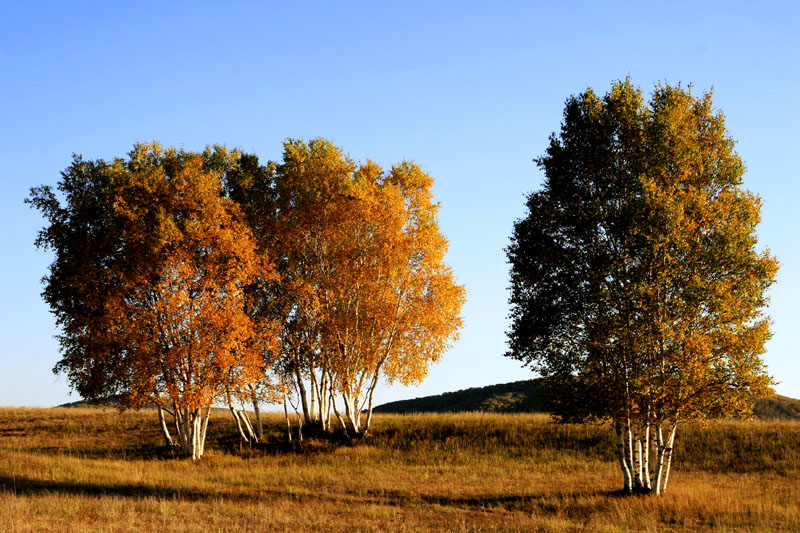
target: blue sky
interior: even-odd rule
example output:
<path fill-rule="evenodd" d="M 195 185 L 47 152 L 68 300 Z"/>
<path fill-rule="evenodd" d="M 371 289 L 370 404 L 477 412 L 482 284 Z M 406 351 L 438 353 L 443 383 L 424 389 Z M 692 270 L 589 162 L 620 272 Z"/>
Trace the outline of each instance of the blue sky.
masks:
<path fill-rule="evenodd" d="M 385 166 L 411 158 L 434 177 L 442 228 L 450 240 L 449 262 L 469 293 L 461 339 L 419 387 L 382 387 L 376 403 L 532 377 L 531 372 L 505 356 L 508 272 L 504 252 L 514 220 L 523 215 L 524 194 L 538 188 L 543 177 L 531 160 L 544 152 L 549 134 L 559 128 L 564 99 L 591 86 L 603 94 L 613 81 L 628 76 L 648 94 L 657 82 L 692 84 L 698 92 L 714 87 L 714 104 L 725 113 L 728 130 L 748 168 L 744 185 L 764 197 L 759 239 L 782 263 L 769 312 L 775 324 L 765 358 L 782 394 L 800 398 L 800 346 L 796 305 L 800 295 L 800 211 L 795 204 L 800 197 L 800 2 L 392 2 L 128 2 L 0 2 L 0 339 L 0 405 L 48 406 L 75 400 L 64 378 L 50 372 L 58 358 L 54 320 L 39 295 L 51 256 L 32 245 L 43 219 L 22 202 L 31 186 L 56 183 L 74 152 L 90 159 L 124 156 L 136 141 L 154 140 L 196 151 L 213 142 L 257 152 L 262 159 L 279 159 L 284 138 L 329 137 L 357 160 L 371 159 Z"/>

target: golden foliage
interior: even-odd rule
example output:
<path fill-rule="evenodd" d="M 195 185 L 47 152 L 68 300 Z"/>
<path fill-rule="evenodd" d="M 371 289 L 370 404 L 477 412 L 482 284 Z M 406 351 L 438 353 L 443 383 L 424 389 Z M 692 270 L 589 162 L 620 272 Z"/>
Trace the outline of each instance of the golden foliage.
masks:
<path fill-rule="evenodd" d="M 221 175 L 206 156 L 172 149 L 163 150 L 157 143 L 136 145 L 127 160 L 84 162 L 78 158 L 64 174 L 60 188 L 66 195 L 66 207 L 59 207 L 49 189 L 34 190 L 33 201 L 52 221 L 39 240 L 57 250 L 45 294 L 65 330 L 61 338 L 64 357 L 56 369 L 67 371 L 73 384 L 86 397 L 106 397 L 117 393 L 123 407 L 135 407 L 148 403 L 171 406 L 176 417 L 194 420 L 230 389 L 264 378 L 263 352 L 275 349 L 275 336 L 263 329 L 257 334 L 245 308 L 245 288 L 256 281 L 275 279 L 274 269 L 256 251 L 255 242 L 236 205 L 223 194 Z M 232 161 L 236 155 L 218 149 L 213 155 L 219 159 Z"/>
<path fill-rule="evenodd" d="M 455 283 L 451 270 L 443 262 L 448 243 L 439 230 L 437 220 L 438 204 L 432 203 L 432 179 L 409 161 L 396 165 L 387 173 L 371 161 L 358 165 L 327 140 L 316 139 L 309 142 L 287 141 L 282 162 L 261 173 L 261 179 L 270 179 L 270 186 L 259 185 L 256 173 L 241 177 L 232 196 L 240 195 L 251 217 L 251 226 L 263 229 L 262 240 L 270 256 L 276 258 L 282 277 L 279 290 L 270 297 L 284 319 L 281 343 L 284 356 L 280 370 L 299 392 L 308 423 L 316 421 L 325 426 L 336 393 L 342 396 L 351 432 L 362 433 L 359 420 L 362 409 L 371 410 L 372 394 L 381 377 L 406 384 L 420 381 L 427 373 L 430 363 L 439 359 L 461 328 L 460 308 L 464 300 L 464 288 Z M 310 403 L 305 397 L 305 380 L 312 390 Z M 270 190 L 270 195 L 247 194 L 252 191 Z"/>
<path fill-rule="evenodd" d="M 753 397 L 771 393 L 772 382 L 760 357 L 769 336 L 769 320 L 763 312 L 779 264 L 773 256 L 756 248 L 760 198 L 741 187 L 744 168 L 726 131 L 722 114 L 713 109 L 710 93 L 698 98 L 679 86 L 659 85 L 646 105 L 639 90 L 628 81 L 616 83 L 602 99 L 591 90 L 568 99 L 560 134 L 552 136 L 546 154 L 537 161 L 547 175 L 544 188 L 528 196 L 528 216 L 516 223 L 508 253 L 512 268 L 512 319 L 510 355 L 534 366 L 554 384 L 557 413 L 564 419 L 576 420 L 612 418 L 620 435 L 619 448 L 624 472 L 635 471 L 638 485 L 650 489 L 650 479 L 642 480 L 653 430 L 659 439 L 657 464 L 668 472 L 672 442 L 678 422 L 746 413 L 751 409 Z M 669 439 L 661 440 L 661 426 L 668 427 Z"/>

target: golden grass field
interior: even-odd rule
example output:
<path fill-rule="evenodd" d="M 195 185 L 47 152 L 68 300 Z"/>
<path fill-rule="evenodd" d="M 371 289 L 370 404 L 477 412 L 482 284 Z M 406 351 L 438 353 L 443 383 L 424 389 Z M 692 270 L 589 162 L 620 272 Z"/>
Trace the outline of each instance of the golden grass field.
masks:
<path fill-rule="evenodd" d="M 590 425 L 557 425 L 544 415 L 472 414 L 442 415 L 376 415 L 372 435 L 355 446 L 310 439 L 301 447 L 286 444 L 282 416 L 268 415 L 264 448 L 240 452 L 232 417 L 224 412 L 212 414 L 206 456 L 198 462 L 172 457 L 163 445 L 154 411 L 126 412 L 90 408 L 54 409 L 1 408 L 0 413 L 0 531 L 349 531 L 490 530 L 513 531 L 676 531 L 712 529 L 723 531 L 800 531 L 800 422 L 723 422 L 709 428 L 691 427 L 679 428 L 674 468 L 666 496 L 620 496 L 621 477 L 613 457 L 612 436 L 606 427 Z"/>

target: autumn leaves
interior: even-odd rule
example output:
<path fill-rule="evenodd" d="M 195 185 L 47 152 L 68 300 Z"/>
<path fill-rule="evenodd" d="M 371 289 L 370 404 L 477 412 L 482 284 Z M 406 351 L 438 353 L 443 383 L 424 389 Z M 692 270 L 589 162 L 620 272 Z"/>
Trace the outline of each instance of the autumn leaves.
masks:
<path fill-rule="evenodd" d="M 279 308 L 270 314 L 279 317 L 282 357 L 277 361 L 284 384 L 297 401 L 305 423 L 329 430 L 334 413 L 351 437 L 368 432 L 374 391 L 381 379 L 411 383 L 420 381 L 426 374 L 430 363 L 439 359 L 461 325 L 460 312 L 465 293 L 443 261 L 447 243 L 439 231 L 436 218 L 439 205 L 432 203 L 432 179 L 413 164 L 404 162 L 385 172 L 370 160 L 359 166 L 328 141 L 317 139 L 310 142 L 287 141 L 282 164 L 275 166 L 272 174 L 236 175 L 230 179 L 231 195 L 240 202 L 281 274 L 279 288 L 268 301 Z M 270 195 L 252 193 L 269 189 Z M 272 180 L 272 188 L 264 180 Z"/>
<path fill-rule="evenodd" d="M 537 160 L 546 177 L 543 189 L 529 195 L 527 216 L 516 223 L 507 255 L 511 264 L 511 323 L 509 355 L 529 364 L 547 378 L 553 393 L 552 410 L 565 421 L 611 420 L 617 432 L 619 462 L 627 492 L 662 492 L 667 486 L 676 427 L 686 421 L 748 413 L 754 396 L 770 393 L 771 380 L 760 357 L 771 332 L 764 307 L 779 264 L 768 252 L 756 249 L 760 199 L 741 187 L 744 167 L 725 128 L 722 114 L 713 109 L 710 93 L 698 98 L 680 86 L 658 85 L 648 103 L 629 80 L 617 83 L 602 97 L 589 90 L 568 100 L 560 133 L 552 135 L 546 154 Z"/>
<path fill-rule="evenodd" d="M 464 293 L 443 261 L 447 243 L 439 231 L 431 192 L 432 180 L 415 165 L 403 162 L 386 172 L 372 162 L 358 165 L 327 140 L 286 142 L 283 162 L 261 165 L 255 156 L 213 147 L 200 154 L 139 143 L 126 159 L 86 162 L 77 156 L 58 184 L 65 201 L 63 207 L 50 187 L 33 189 L 29 202 L 43 212 L 49 222 L 36 243 L 56 253 L 43 293 L 64 331 L 60 339 L 63 357 L 56 367 L 84 397 L 115 397 L 127 407 L 156 403 L 173 415 L 180 445 L 187 456 L 202 456 L 209 409 L 217 401 L 273 399 L 285 395 L 298 399 L 305 422 L 329 430 L 334 412 L 350 436 L 364 435 L 369 427 L 373 394 L 379 380 L 417 382 L 457 336 Z"/>

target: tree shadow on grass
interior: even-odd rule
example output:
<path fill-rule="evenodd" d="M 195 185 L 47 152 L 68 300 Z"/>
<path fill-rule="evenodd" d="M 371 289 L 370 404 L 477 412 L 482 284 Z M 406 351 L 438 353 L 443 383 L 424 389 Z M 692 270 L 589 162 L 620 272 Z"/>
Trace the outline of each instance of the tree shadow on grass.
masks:
<path fill-rule="evenodd" d="M 549 515 L 557 514 L 578 520 L 587 518 L 607 507 L 616 498 L 627 498 L 632 496 L 620 490 L 577 490 L 548 490 L 529 492 L 524 494 L 510 493 L 499 493 L 459 495 L 423 494 L 409 494 L 402 491 L 359 491 L 355 494 L 372 496 L 372 502 L 398 506 L 419 505 L 426 505 L 472 511 L 482 511 L 491 512 L 497 510 L 522 512 Z"/>
<path fill-rule="evenodd" d="M 279 456 L 288 454 L 305 455 L 316 455 L 330 453 L 344 446 L 357 446 L 359 442 L 349 440 L 338 434 L 308 437 L 301 442 L 268 436 L 261 442 L 249 444 L 242 441 L 237 434 L 224 434 L 207 439 L 206 452 L 227 454 L 238 457 L 251 458 L 266 456 Z M 85 459 L 136 460 L 182 460 L 188 458 L 177 446 L 169 447 L 164 444 L 162 438 L 157 445 L 154 438 L 152 443 L 142 443 L 99 446 L 95 443 L 88 443 L 56 446 L 52 445 L 42 446 L 21 446 L 16 449 L 26 452 L 50 456 L 68 456 Z"/>
<path fill-rule="evenodd" d="M 231 493 L 210 491 L 188 488 L 179 488 L 151 485 L 140 483 L 105 483 L 85 481 L 63 481 L 36 479 L 23 476 L 12 476 L 5 474 L 0 474 L 0 492 L 8 492 L 21 496 L 62 494 L 74 496 L 127 498 L 139 500 L 148 498 L 165 499 L 190 502 L 216 502 L 223 500 L 243 503 L 252 502 L 262 502 L 273 497 L 278 493 L 271 491 L 255 490 L 251 493 Z"/>
<path fill-rule="evenodd" d="M 181 459 L 185 457 L 177 449 L 168 447 L 164 445 L 146 444 L 138 444 L 134 446 L 110 446 L 100 447 L 92 445 L 50 446 L 31 446 L 18 448 L 18 450 L 48 456 L 65 456 L 83 459 L 99 459 L 124 460 Z"/>
<path fill-rule="evenodd" d="M 243 503 L 261 503 L 272 500 L 283 499 L 306 502 L 323 501 L 344 504 L 359 504 L 400 506 L 429 505 L 474 510 L 488 510 L 500 508 L 505 510 L 547 513 L 560 512 L 583 515 L 597 506 L 597 501 L 620 496 L 619 491 L 598 492 L 568 491 L 553 493 L 502 494 L 476 494 L 467 496 L 428 494 L 413 494 L 402 491 L 387 490 L 344 491 L 338 494 L 305 492 L 301 493 L 271 488 L 255 488 L 248 492 L 234 493 L 202 490 L 190 488 L 177 488 L 137 483 L 105 483 L 86 481 L 66 481 L 37 479 L 28 477 L 0 474 L 0 491 L 7 492 L 17 495 L 37 495 L 58 494 L 97 497 L 105 496 L 135 499 L 157 498 L 191 502 L 216 501 L 220 500 Z"/>
<path fill-rule="evenodd" d="M 10 493 L 17 496 L 62 495 L 85 497 L 107 497 L 139 500 L 153 498 L 194 503 L 201 502 L 217 503 L 221 501 L 237 503 L 262 503 L 281 499 L 312 504 L 321 501 L 331 502 L 339 504 L 347 504 L 356 502 L 369 504 L 392 503 L 384 498 L 369 497 L 365 498 L 354 497 L 345 493 L 341 495 L 300 492 L 270 488 L 254 488 L 246 492 L 209 491 L 190 488 L 177 488 L 137 483 L 107 483 L 84 481 L 65 481 L 38 479 L 17 475 L 0 474 L 0 493 Z"/>

